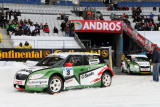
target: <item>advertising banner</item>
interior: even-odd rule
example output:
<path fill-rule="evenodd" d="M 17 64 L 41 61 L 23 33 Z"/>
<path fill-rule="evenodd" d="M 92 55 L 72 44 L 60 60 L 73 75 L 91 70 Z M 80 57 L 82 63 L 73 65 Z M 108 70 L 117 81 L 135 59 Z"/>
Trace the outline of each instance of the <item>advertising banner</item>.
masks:
<path fill-rule="evenodd" d="M 108 33 L 122 33 L 122 21 L 106 21 L 102 20 L 104 21 L 100 20 L 71 20 L 72 24 L 73 22 L 75 26 L 75 32 L 93 32 Z"/>
<path fill-rule="evenodd" d="M 127 24 L 127 29 L 124 30 L 127 30 L 127 34 L 128 33 L 135 39 L 142 45 L 145 46 L 145 38 L 140 35 L 139 33 L 129 26 Z"/>
<path fill-rule="evenodd" d="M 40 60 L 45 57 L 52 53 L 70 52 L 79 52 L 94 53 L 100 54 L 104 59 L 109 59 L 109 48 L 97 49 L 86 49 L 88 50 L 84 49 L 14 49 L 4 48 L 0 48 L 0 61 L 19 61 L 34 60 Z"/>

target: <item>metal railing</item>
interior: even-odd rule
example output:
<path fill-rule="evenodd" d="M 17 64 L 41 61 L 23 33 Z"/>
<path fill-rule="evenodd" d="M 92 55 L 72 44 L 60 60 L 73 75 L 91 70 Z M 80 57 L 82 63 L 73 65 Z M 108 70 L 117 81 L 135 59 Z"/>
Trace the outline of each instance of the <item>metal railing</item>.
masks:
<path fill-rule="evenodd" d="M 54 49 L 52 48 L 57 49 L 62 49 L 75 48 L 75 45 L 71 46 L 73 45 L 69 45 L 69 47 L 67 43 L 73 42 L 73 40 L 32 40 L 26 39 L 28 40 L 24 39 L 25 40 L 19 39 L 3 39 L 3 42 L 0 42 L 0 48 L 17 48 L 15 47 L 19 45 L 19 43 L 22 43 L 23 47 L 26 41 L 31 44 L 33 49 L 38 49 L 42 48 L 47 49 Z M 81 42 L 77 36 L 76 35 L 75 39 L 77 43 L 81 49 L 85 49 L 85 47 L 82 42 Z M 78 49 L 77 45 L 76 46 Z M 56 42 L 58 43 L 55 43 Z M 56 45 L 53 45 L 54 44 Z"/>
<path fill-rule="evenodd" d="M 86 47 L 84 45 L 78 37 L 78 36 L 75 32 L 74 38 L 75 40 L 82 49 L 85 49 Z"/>

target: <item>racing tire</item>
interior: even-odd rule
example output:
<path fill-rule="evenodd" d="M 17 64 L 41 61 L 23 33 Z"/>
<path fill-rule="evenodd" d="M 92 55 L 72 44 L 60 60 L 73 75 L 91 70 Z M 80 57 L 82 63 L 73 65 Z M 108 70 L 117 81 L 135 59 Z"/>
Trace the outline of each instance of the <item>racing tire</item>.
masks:
<path fill-rule="evenodd" d="M 101 78 L 101 86 L 104 87 L 109 87 L 111 85 L 112 81 L 112 77 L 110 73 L 108 72 L 104 72 Z"/>
<path fill-rule="evenodd" d="M 62 78 L 56 75 L 55 75 L 51 77 L 49 81 L 47 91 L 49 94 L 53 94 L 58 93 L 62 91 L 64 86 L 64 82 L 63 82 Z"/>

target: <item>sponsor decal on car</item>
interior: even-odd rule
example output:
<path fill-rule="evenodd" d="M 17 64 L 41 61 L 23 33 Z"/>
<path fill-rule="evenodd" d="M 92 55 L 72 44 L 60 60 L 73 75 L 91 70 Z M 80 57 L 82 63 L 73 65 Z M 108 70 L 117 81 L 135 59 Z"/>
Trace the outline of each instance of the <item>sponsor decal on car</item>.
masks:
<path fill-rule="evenodd" d="M 20 85 L 24 84 L 21 82 L 23 81 L 15 81 L 15 84 Z"/>
<path fill-rule="evenodd" d="M 48 83 L 48 79 L 38 79 L 36 80 L 29 80 L 27 84 L 28 85 L 47 85 Z"/>
<path fill-rule="evenodd" d="M 148 68 L 142 68 L 141 71 L 150 71 L 150 69 Z"/>
<path fill-rule="evenodd" d="M 82 73 L 81 78 L 84 79 L 93 75 L 94 75 L 94 72 L 91 72 L 83 74 Z"/>

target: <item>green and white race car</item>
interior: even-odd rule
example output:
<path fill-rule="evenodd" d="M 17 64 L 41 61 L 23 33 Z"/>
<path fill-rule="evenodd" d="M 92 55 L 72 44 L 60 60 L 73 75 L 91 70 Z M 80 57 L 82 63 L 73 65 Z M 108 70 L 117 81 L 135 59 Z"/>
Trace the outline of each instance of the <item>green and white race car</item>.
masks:
<path fill-rule="evenodd" d="M 20 90 L 35 91 L 46 91 L 51 94 L 57 93 L 63 90 L 66 90 L 74 88 L 81 88 L 99 86 L 106 87 L 110 86 L 112 82 L 112 78 L 114 75 L 112 71 L 99 54 L 87 53 L 54 53 L 56 54 L 51 54 L 37 63 L 36 66 L 27 68 L 28 69 L 23 69 L 17 72 L 15 76 L 14 82 L 14 86 L 15 88 Z"/>
<path fill-rule="evenodd" d="M 152 74 L 153 70 L 153 68 L 152 64 L 149 60 L 147 56 L 145 55 L 131 54 L 133 55 L 128 55 L 125 59 L 121 64 L 121 71 L 124 72 L 128 72 L 130 74 L 134 74 L 132 73 L 137 74 L 135 73 L 144 74 Z"/>

